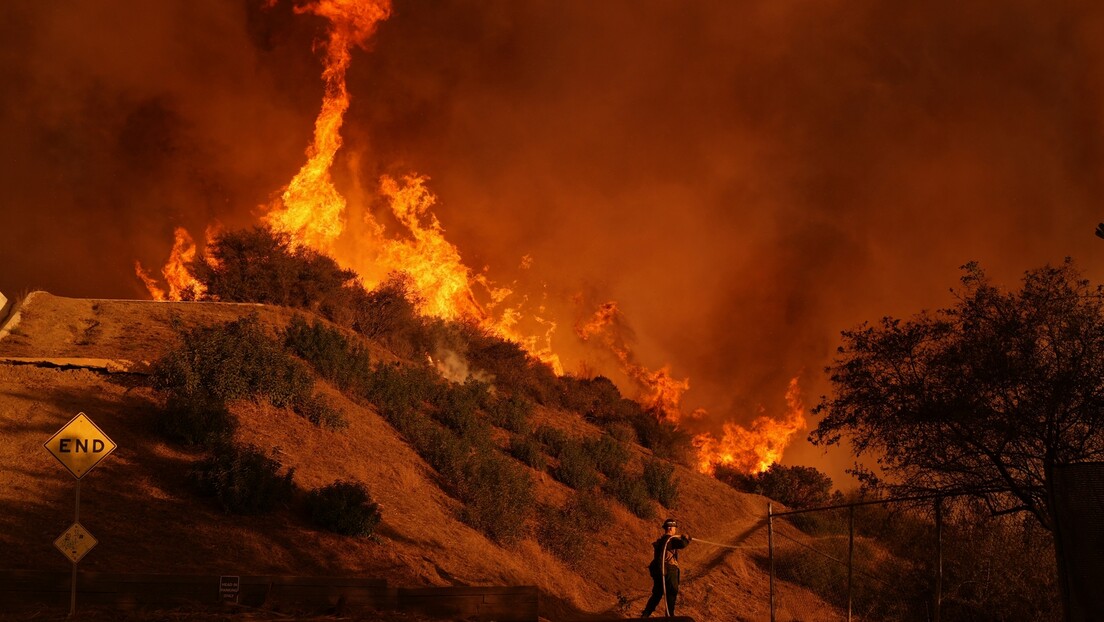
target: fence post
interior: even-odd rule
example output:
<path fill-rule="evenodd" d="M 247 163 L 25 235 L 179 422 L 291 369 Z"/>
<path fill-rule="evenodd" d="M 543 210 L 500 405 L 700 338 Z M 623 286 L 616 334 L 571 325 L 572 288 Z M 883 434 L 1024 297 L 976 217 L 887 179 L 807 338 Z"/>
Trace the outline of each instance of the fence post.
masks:
<path fill-rule="evenodd" d="M 849 540 L 848 563 L 847 600 L 847 621 L 851 622 L 852 618 L 853 577 L 854 536 L 854 525 L 855 505 L 849 506 Z"/>
<path fill-rule="evenodd" d="M 70 602 L 70 611 L 68 617 L 71 618 L 75 616 L 76 607 L 77 585 L 78 571 L 77 569 L 78 565 L 75 560 L 72 565 L 71 595 Z M 80 487 L 81 481 L 78 477 L 76 481 L 75 504 L 75 515 L 74 524 L 79 524 L 80 492 Z"/>
<path fill-rule="evenodd" d="M 775 622 L 774 578 L 775 572 L 773 538 L 773 519 L 772 504 L 768 501 L 768 515 L 767 519 L 768 535 L 769 565 L 769 596 L 770 622 Z"/>
<path fill-rule="evenodd" d="M 936 525 L 937 547 L 934 607 L 934 622 L 940 622 L 941 616 L 941 597 L 943 573 L 942 570 L 943 561 L 942 540 L 942 497 L 937 497 L 935 501 L 935 517 Z"/>

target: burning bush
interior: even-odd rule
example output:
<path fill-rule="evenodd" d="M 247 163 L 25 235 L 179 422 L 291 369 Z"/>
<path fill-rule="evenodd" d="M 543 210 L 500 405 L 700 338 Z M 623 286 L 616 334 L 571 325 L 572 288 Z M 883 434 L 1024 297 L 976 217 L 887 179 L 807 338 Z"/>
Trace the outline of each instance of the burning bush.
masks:
<path fill-rule="evenodd" d="M 225 512 L 232 514 L 257 514 L 266 513 L 289 504 L 294 490 L 292 480 L 295 469 L 288 469 L 285 474 L 280 475 L 281 463 L 267 456 L 254 446 L 242 446 L 226 444 L 216 448 L 211 457 L 199 463 L 194 470 L 193 475 L 202 493 L 215 497 Z"/>
<path fill-rule="evenodd" d="M 307 496 L 306 504 L 310 519 L 317 527 L 340 534 L 351 536 L 368 536 L 372 534 L 381 517 L 378 504 L 374 503 L 366 488 L 360 482 L 336 481 L 330 485 L 312 490 Z"/>

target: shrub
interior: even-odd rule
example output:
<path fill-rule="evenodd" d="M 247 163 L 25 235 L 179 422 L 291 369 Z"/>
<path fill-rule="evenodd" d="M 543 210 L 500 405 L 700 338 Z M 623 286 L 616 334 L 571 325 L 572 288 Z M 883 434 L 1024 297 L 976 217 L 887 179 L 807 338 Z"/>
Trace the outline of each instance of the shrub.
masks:
<path fill-rule="evenodd" d="M 675 469 L 674 465 L 654 459 L 644 461 L 643 476 L 643 481 L 649 496 L 668 508 L 672 507 L 678 497 L 679 480 L 672 478 Z"/>
<path fill-rule="evenodd" d="M 468 462 L 471 447 L 452 431 L 429 420 L 425 420 L 414 429 L 414 436 L 410 439 L 416 450 L 455 490 L 465 474 L 465 468 Z"/>
<path fill-rule="evenodd" d="M 317 426 L 335 431 L 348 428 L 349 423 L 343 411 L 338 408 L 330 398 L 322 394 L 315 394 L 312 398 L 301 403 L 296 406 L 296 411 Z"/>
<path fill-rule="evenodd" d="M 623 473 L 606 481 L 604 488 L 606 493 L 616 499 L 631 512 L 638 517 L 646 520 L 654 518 L 655 514 L 654 504 L 649 497 L 646 487 L 640 478 L 632 477 L 627 474 Z"/>
<path fill-rule="evenodd" d="M 604 435 L 597 439 L 586 441 L 583 446 L 585 451 L 592 459 L 597 469 L 608 477 L 612 477 L 623 470 L 630 457 L 630 452 L 626 447 L 608 435 Z"/>
<path fill-rule="evenodd" d="M 546 447 L 551 454 L 555 455 L 559 453 L 562 447 L 569 442 L 567 435 L 560 429 L 545 425 L 541 425 L 534 431 L 534 438 Z"/>
<path fill-rule="evenodd" d="M 393 273 L 375 289 L 359 298 L 353 311 L 354 317 L 353 327 L 357 332 L 384 343 L 394 351 L 409 358 L 420 358 L 429 351 L 431 343 L 428 334 L 431 324 L 417 312 L 417 308 L 420 301 L 413 290 L 410 276 L 400 273 Z"/>
<path fill-rule="evenodd" d="M 724 465 L 718 466 L 714 473 L 716 478 L 741 491 L 765 496 L 794 509 L 814 507 L 827 505 L 832 498 L 832 479 L 814 467 L 796 466 L 784 466 L 774 462 L 766 471 L 755 474 L 745 474 Z"/>
<path fill-rule="evenodd" d="M 355 389 L 364 385 L 371 373 L 370 358 L 368 352 L 358 344 L 351 343 L 348 338 L 337 329 L 330 328 L 319 322 L 308 324 L 300 315 L 294 315 L 285 331 L 284 345 L 297 355 L 305 360 L 324 378 L 330 381 L 343 390 Z"/>
<path fill-rule="evenodd" d="M 202 493 L 215 497 L 225 512 L 233 514 L 256 514 L 265 513 L 289 503 L 294 488 L 292 482 L 294 470 L 290 469 L 283 475 L 278 474 L 282 465 L 277 461 L 266 456 L 255 446 L 224 445 L 217 448 L 211 457 L 199 463 L 193 473 Z"/>
<path fill-rule="evenodd" d="M 532 413 L 533 407 L 532 402 L 519 396 L 512 395 L 507 397 L 495 397 L 490 399 L 487 409 L 488 415 L 493 424 L 506 430 L 519 434 L 527 434 L 530 430 L 529 419 Z"/>
<path fill-rule="evenodd" d="M 584 490 L 594 487 L 598 482 L 598 476 L 594 461 L 582 444 L 576 441 L 568 441 L 561 446 L 556 456 L 558 464 L 553 470 L 552 474 L 556 479 L 569 486 L 578 490 Z"/>
<path fill-rule="evenodd" d="M 154 423 L 156 430 L 170 440 L 190 445 L 204 444 L 209 445 L 230 441 L 238 423 L 232 416 L 224 402 L 202 394 L 197 395 L 170 395 L 165 408 L 155 412 Z"/>
<path fill-rule="evenodd" d="M 512 462 L 492 453 L 481 455 L 469 461 L 463 481 L 458 491 L 458 497 L 465 504 L 463 515 L 466 522 L 485 533 L 494 540 L 501 542 L 511 541 L 521 535 L 525 522 L 531 513 L 535 500 L 532 481 L 528 473 Z"/>
<path fill-rule="evenodd" d="M 626 445 L 637 444 L 637 439 L 636 434 L 632 426 L 623 422 L 615 422 L 606 426 L 607 432 L 617 441 Z"/>
<path fill-rule="evenodd" d="M 427 405 L 437 403 L 439 399 L 439 394 L 446 389 L 445 383 L 435 371 L 425 367 L 410 365 L 401 365 L 397 364 L 379 365 L 373 370 L 363 395 L 378 406 L 386 415 L 387 411 L 400 411 L 406 409 L 425 410 Z"/>
<path fill-rule="evenodd" d="M 602 496 L 592 491 L 576 492 L 566 509 L 568 516 L 589 533 L 596 533 L 608 525 L 614 519 L 608 503 Z"/>
<path fill-rule="evenodd" d="M 659 413 L 649 412 L 635 418 L 631 422 L 642 446 L 650 448 L 656 457 L 684 464 L 690 454 L 690 435 L 673 424 L 659 420 Z"/>
<path fill-rule="evenodd" d="M 580 378 L 569 376 L 563 376 L 559 380 L 560 403 L 565 408 L 577 412 L 592 421 L 600 421 L 618 418 L 618 402 L 622 399 L 622 395 L 613 382 L 603 376 L 597 376 L 593 378 Z"/>
<path fill-rule="evenodd" d="M 190 266 L 192 273 L 206 286 L 208 298 L 225 301 L 255 302 L 308 309 L 319 312 L 329 319 L 342 320 L 361 289 L 352 270 L 341 269 L 333 259 L 304 246 L 293 248 L 289 236 L 263 227 L 223 233 L 212 240 L 206 258 L 197 258 Z"/>
<path fill-rule="evenodd" d="M 442 384 L 436 396 L 436 418 L 461 436 L 470 439 L 472 444 L 481 445 L 491 436 L 488 424 L 478 415 L 477 411 L 486 394 L 487 385 L 478 381 L 470 380 L 462 385 Z"/>
<path fill-rule="evenodd" d="M 254 399 L 267 398 L 274 406 L 283 407 L 297 403 L 308 396 L 313 382 L 309 372 L 302 363 L 285 352 L 278 342 L 267 335 L 260 325 L 257 315 L 252 315 L 217 326 L 178 330 L 182 344 L 154 364 L 153 385 L 177 397 L 212 402 L 248 398 Z"/>
<path fill-rule="evenodd" d="M 330 485 L 312 490 L 307 496 L 306 505 L 311 521 L 320 528 L 340 534 L 351 536 L 368 536 L 372 534 L 381 517 L 378 505 L 372 499 L 364 485 L 358 482 L 336 481 Z"/>
<path fill-rule="evenodd" d="M 592 492 L 581 492 L 575 494 L 563 508 L 544 507 L 541 513 L 542 519 L 538 525 L 537 538 L 539 543 L 569 565 L 575 565 L 591 547 L 590 535 L 599 531 L 612 520 L 612 513 L 603 498 Z"/>
<path fill-rule="evenodd" d="M 547 461 L 539 443 L 534 439 L 527 436 L 516 435 L 512 436 L 508 447 L 508 451 L 510 455 L 529 466 L 539 471 L 543 471 L 547 465 Z"/>
<path fill-rule="evenodd" d="M 494 383 L 499 390 L 507 394 L 526 398 L 541 404 L 552 404 L 558 401 L 557 378 L 549 366 L 528 354 L 521 345 L 501 338 L 473 325 L 463 325 L 461 329 L 461 336 L 467 342 L 466 353 L 469 364 L 472 368 L 489 374 L 494 377 Z"/>

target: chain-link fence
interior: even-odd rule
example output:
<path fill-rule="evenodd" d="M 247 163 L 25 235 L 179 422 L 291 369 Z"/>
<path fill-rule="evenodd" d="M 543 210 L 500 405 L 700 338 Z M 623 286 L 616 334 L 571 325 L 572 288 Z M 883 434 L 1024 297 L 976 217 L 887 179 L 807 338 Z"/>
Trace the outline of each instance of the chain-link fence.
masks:
<path fill-rule="evenodd" d="M 1024 513 L 994 516 L 983 498 L 933 496 L 855 502 L 822 508 L 777 512 L 768 506 L 769 547 L 764 561 L 769 567 L 771 584 L 768 595 L 771 621 L 824 620 L 880 620 L 910 622 L 955 622 L 969 620 L 1056 622 L 1062 619 L 1051 535 Z M 839 613 L 825 613 L 824 601 L 838 608 Z"/>

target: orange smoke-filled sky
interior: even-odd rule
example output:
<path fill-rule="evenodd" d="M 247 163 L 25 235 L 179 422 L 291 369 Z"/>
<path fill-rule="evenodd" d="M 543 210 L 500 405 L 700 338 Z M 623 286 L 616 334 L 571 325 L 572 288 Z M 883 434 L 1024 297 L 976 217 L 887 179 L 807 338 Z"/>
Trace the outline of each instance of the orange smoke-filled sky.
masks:
<path fill-rule="evenodd" d="M 425 174 L 438 201 L 434 212 L 469 266 L 535 297 L 543 293 L 559 326 L 553 344 L 568 354 L 568 370 L 584 356 L 601 372 L 614 360 L 579 343 L 571 325 L 614 299 L 635 332 L 637 358 L 653 370 L 669 363 L 673 377 L 691 379 L 684 405 L 740 422 L 783 410 L 788 379 L 800 374 L 810 404 L 828 388 L 822 372 L 842 330 L 862 321 L 947 305 L 961 264 L 976 259 L 997 279 L 1012 286 L 1023 271 L 1071 255 L 1096 283 L 1104 276 L 1104 242 L 1095 238 L 1104 177 L 1104 7 L 1088 2 L 938 0 L 929 2 L 825 1 L 569 2 L 398 0 L 364 51 L 356 48 L 347 77 L 351 100 L 333 176 L 350 203 L 348 218 L 386 209 L 376 192 L 379 175 Z M 0 290 L 11 296 L 36 287 L 72 296 L 146 297 L 132 266 L 163 264 L 178 225 L 199 236 L 212 220 L 234 229 L 252 224 L 303 163 L 322 95 L 320 52 L 311 45 L 325 36 L 325 19 L 293 12 L 291 2 L 88 1 L 16 1 L 0 4 Z M 845 463 L 797 440 L 785 462 L 825 466 Z"/>

